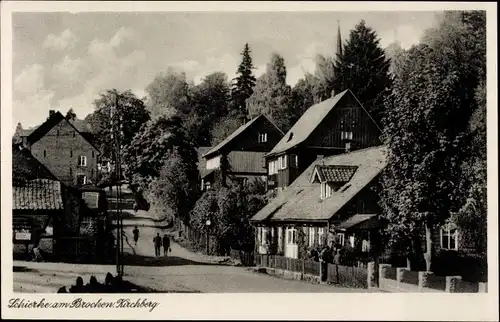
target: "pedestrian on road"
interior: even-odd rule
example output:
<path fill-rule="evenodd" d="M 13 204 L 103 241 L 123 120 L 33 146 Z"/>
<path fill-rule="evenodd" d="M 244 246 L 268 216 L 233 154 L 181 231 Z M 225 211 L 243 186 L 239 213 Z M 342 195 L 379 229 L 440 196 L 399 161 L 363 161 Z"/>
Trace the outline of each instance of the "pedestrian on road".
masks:
<path fill-rule="evenodd" d="M 164 256 L 168 256 L 168 252 L 170 251 L 170 240 L 167 234 L 165 234 L 163 238 L 164 255 Z"/>
<path fill-rule="evenodd" d="M 331 262 L 331 251 L 328 246 L 329 245 L 324 245 L 322 250 L 321 250 L 319 258 L 320 260 L 321 280 L 322 281 L 326 281 L 327 279 L 328 273 L 327 271 L 328 267 L 328 263 Z"/>
<path fill-rule="evenodd" d="M 155 256 L 160 256 L 160 252 L 162 244 L 162 239 L 159 234 L 158 232 L 157 235 L 153 240 L 154 245 L 155 249 Z"/>
<path fill-rule="evenodd" d="M 139 237 L 139 231 L 137 226 L 136 225 L 133 231 L 133 235 L 135 244 L 136 247 L 137 245 L 137 244 Z"/>

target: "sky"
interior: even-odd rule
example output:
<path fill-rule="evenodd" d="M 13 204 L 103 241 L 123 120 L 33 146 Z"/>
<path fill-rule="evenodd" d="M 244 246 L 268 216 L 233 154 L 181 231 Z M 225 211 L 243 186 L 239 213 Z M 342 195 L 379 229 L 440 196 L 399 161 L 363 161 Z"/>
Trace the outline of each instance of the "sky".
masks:
<path fill-rule="evenodd" d="M 46 119 L 51 109 L 66 113 L 71 107 L 81 119 L 93 111 L 92 101 L 104 90 L 114 88 L 121 90 L 131 89 L 139 97 L 146 95 L 145 88 L 156 76 L 170 67 L 183 72 L 197 85 L 206 75 L 216 71 L 224 71 L 232 80 L 241 59 L 240 54 L 246 41 L 250 44 L 256 77 L 265 72 L 266 65 L 272 53 L 276 52 L 284 57 L 287 68 L 287 83 L 292 86 L 307 72 L 314 72 L 316 54 L 332 55 L 336 44 L 337 26 L 340 25 L 343 41 L 348 37 L 350 31 L 362 19 L 377 32 L 382 48 L 397 41 L 404 49 L 418 43 L 425 30 L 435 25 L 441 12 L 356 12 L 154 12 L 32 13 L 14 13 L 12 17 L 13 31 L 13 128 L 21 121 L 23 128 L 39 125 Z"/>

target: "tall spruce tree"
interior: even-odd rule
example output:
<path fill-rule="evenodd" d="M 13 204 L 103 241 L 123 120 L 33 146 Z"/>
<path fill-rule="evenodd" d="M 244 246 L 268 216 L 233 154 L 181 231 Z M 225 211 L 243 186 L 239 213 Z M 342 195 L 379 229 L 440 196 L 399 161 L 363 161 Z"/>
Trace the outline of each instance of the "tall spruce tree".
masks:
<path fill-rule="evenodd" d="M 232 87 L 231 92 L 232 101 L 234 105 L 234 108 L 238 110 L 242 114 L 246 114 L 246 101 L 253 93 L 253 89 L 255 85 L 256 79 L 252 71 L 254 68 L 252 61 L 251 55 L 251 51 L 247 42 L 242 53 L 242 61 L 238 67 L 237 73 L 238 75 L 235 79 L 234 78 L 235 82 Z"/>
<path fill-rule="evenodd" d="M 349 89 L 353 92 L 374 119 L 377 124 L 382 128 L 382 119 L 384 115 L 384 97 L 390 93 L 391 85 L 391 79 L 388 72 L 390 64 L 390 61 L 386 58 L 384 50 L 380 47 L 376 32 L 365 24 L 363 19 L 350 33 L 349 37 L 341 53 L 337 53 L 337 58 L 334 64 L 334 74 L 333 87 L 336 93 L 344 90 Z"/>

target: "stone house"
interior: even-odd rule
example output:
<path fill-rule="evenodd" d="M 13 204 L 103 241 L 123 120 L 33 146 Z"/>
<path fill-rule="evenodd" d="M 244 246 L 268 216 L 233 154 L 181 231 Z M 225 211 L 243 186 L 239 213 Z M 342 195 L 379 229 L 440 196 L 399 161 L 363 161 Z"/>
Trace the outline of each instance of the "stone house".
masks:
<path fill-rule="evenodd" d="M 69 121 L 59 112 L 51 110 L 46 121 L 36 128 L 28 130 L 18 130 L 17 134 L 24 147 L 28 149 L 36 159 L 40 162 L 63 183 L 68 186 L 79 187 L 86 185 L 96 185 L 98 178 L 98 168 L 100 152 L 92 142 L 92 137 L 89 127 L 84 124 L 84 121 L 78 120 Z"/>

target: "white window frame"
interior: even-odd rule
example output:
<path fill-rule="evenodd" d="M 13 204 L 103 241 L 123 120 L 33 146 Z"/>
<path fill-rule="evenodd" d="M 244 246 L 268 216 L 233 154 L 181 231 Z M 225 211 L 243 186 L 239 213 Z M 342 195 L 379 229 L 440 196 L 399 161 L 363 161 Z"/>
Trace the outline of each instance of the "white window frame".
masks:
<path fill-rule="evenodd" d="M 316 236 L 315 237 L 316 230 L 315 232 L 315 227 L 309 227 L 309 245 L 310 247 L 314 245 L 315 243 L 315 238 Z"/>
<path fill-rule="evenodd" d="M 458 246 L 459 236 L 458 229 L 454 228 L 450 229 L 445 229 L 443 226 L 440 230 L 440 245 L 442 249 L 459 251 L 458 250 Z M 443 242 L 443 237 L 447 237 L 447 240 L 448 244 L 446 248 Z M 454 239 L 454 243 L 455 243 L 453 248 L 450 247 L 452 239 L 453 238 Z"/>
<path fill-rule="evenodd" d="M 267 133 L 259 133 L 258 139 L 258 143 L 263 143 L 267 142 Z"/>
<path fill-rule="evenodd" d="M 78 166 L 86 167 L 87 165 L 87 157 L 82 155 L 80 155 L 78 159 Z"/>
<path fill-rule="evenodd" d="M 287 228 L 286 229 L 286 245 L 296 245 L 297 243 L 297 229 L 293 227 L 289 227 Z"/>
<path fill-rule="evenodd" d="M 345 234 L 343 233 L 337 233 L 337 235 L 339 242 L 340 245 L 343 246 L 345 245 Z"/>
<path fill-rule="evenodd" d="M 269 170 L 269 175 L 277 174 L 278 172 L 278 161 L 276 160 L 272 160 L 274 161 L 270 161 L 268 166 Z"/>
<path fill-rule="evenodd" d="M 341 134 L 341 139 L 344 140 L 352 140 L 353 136 L 353 132 L 351 131 L 342 131 Z"/>
<path fill-rule="evenodd" d="M 278 164 L 279 168 L 277 169 L 282 170 L 287 168 L 287 155 L 283 155 L 285 156 L 281 156 L 278 158 L 279 166 Z"/>
<path fill-rule="evenodd" d="M 88 184 L 87 183 L 87 179 L 86 175 L 82 174 L 78 174 L 76 180 L 77 180 L 77 184 L 79 184 L 78 181 L 78 177 L 83 177 L 83 181 L 82 185 Z"/>
<path fill-rule="evenodd" d="M 323 227 L 319 227 L 321 228 L 318 228 L 318 245 L 322 245 L 323 243 L 323 238 L 325 229 Z"/>

